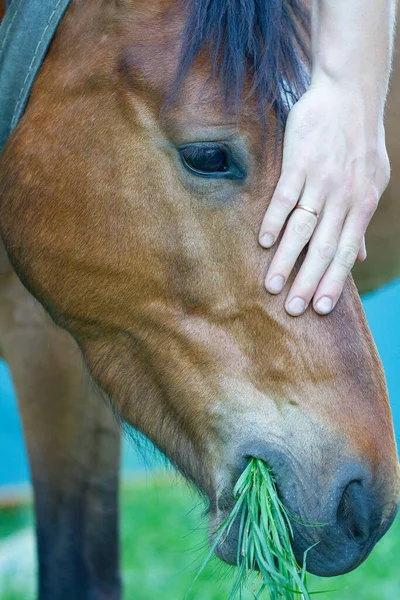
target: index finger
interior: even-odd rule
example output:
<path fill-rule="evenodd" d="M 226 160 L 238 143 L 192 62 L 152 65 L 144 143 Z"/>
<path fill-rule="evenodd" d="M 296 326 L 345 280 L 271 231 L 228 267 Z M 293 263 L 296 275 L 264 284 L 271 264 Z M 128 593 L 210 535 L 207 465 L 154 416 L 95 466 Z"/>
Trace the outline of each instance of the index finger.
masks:
<path fill-rule="evenodd" d="M 300 171 L 296 171 L 288 175 L 286 170 L 281 175 L 279 181 L 263 219 L 259 236 L 259 242 L 261 246 L 268 248 L 272 246 L 278 237 L 287 218 L 297 203 L 302 192 L 305 182 L 305 177 L 304 173 Z"/>

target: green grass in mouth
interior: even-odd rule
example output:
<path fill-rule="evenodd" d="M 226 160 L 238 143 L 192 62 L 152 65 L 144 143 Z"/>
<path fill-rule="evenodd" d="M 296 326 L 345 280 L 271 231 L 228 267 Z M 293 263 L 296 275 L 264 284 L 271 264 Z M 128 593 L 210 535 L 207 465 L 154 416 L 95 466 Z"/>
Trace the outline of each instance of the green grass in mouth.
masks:
<path fill-rule="evenodd" d="M 241 595 L 244 587 L 250 587 L 255 599 L 263 597 L 273 600 L 310 600 L 310 593 L 307 588 L 306 573 L 306 552 L 303 567 L 298 566 L 292 547 L 291 541 L 293 534 L 292 528 L 287 511 L 279 498 L 272 472 L 261 459 L 252 458 L 236 484 L 233 493 L 236 503 L 230 515 L 218 529 L 211 550 L 200 568 L 200 573 L 211 557 L 217 545 L 227 537 L 235 521 L 240 518 L 236 576 L 228 600 L 233 600 Z"/>

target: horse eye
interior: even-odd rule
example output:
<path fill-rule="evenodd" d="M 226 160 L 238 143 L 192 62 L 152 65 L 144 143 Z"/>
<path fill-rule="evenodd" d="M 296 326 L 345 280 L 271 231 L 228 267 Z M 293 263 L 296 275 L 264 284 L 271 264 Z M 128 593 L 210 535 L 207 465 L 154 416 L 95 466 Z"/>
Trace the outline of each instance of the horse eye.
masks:
<path fill-rule="evenodd" d="M 185 147 L 181 150 L 181 154 L 184 165 L 190 170 L 198 174 L 206 175 L 211 175 L 217 173 L 225 173 L 229 170 L 227 157 L 225 150 L 219 147 L 195 145 Z"/>
<path fill-rule="evenodd" d="M 197 143 L 183 146 L 179 150 L 184 167 L 193 174 L 201 177 L 216 178 L 243 179 L 244 174 L 235 163 L 228 148 L 221 144 L 215 143 Z"/>

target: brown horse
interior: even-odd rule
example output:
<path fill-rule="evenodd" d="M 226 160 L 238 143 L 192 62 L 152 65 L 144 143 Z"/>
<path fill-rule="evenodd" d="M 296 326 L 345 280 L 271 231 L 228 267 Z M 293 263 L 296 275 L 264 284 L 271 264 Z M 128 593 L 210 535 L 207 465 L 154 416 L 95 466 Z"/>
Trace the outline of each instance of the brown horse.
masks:
<path fill-rule="evenodd" d="M 326 525 L 311 529 L 294 522 L 294 547 L 300 562 L 306 548 L 318 541 L 307 557 L 308 570 L 325 576 L 349 571 L 361 563 L 392 522 L 399 498 L 399 468 L 388 399 L 381 365 L 353 282 L 349 280 L 334 313 L 322 318 L 310 310 L 298 320 L 286 315 L 282 298 L 266 295 L 262 278 L 273 255 L 257 244 L 259 224 L 279 175 L 279 160 L 274 160 L 277 113 L 270 110 L 265 134 L 251 94 L 234 115 L 226 108 L 219 83 L 213 77 L 207 47 L 201 48 L 177 92 L 172 96 L 186 16 L 179 1 L 165 0 L 72 0 L 35 82 L 25 114 L 7 144 L 0 168 L 0 223 L 7 254 L 19 277 L 56 323 L 72 335 L 58 329 L 20 283 L 1 248 L 0 336 L 2 353 L 11 366 L 21 406 L 35 489 L 39 559 L 39 599 L 120 599 L 116 514 L 119 437 L 109 410 L 85 378 L 85 367 L 98 387 L 108 395 L 121 418 L 148 436 L 210 501 L 211 533 L 232 507 L 232 487 L 250 455 L 264 459 L 273 469 L 282 499 L 294 514 Z M 224 561 L 235 562 L 235 534 L 217 549 Z M 252 73 L 248 73 L 247 89 L 252 88 Z"/>

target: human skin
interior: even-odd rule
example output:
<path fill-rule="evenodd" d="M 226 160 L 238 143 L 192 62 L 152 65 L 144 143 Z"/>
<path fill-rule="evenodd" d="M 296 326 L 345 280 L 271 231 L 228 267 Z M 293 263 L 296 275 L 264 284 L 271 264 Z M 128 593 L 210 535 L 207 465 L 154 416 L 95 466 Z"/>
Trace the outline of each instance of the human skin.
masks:
<path fill-rule="evenodd" d="M 290 111 L 285 132 L 281 175 L 261 226 L 259 240 L 263 248 L 270 248 L 278 241 L 277 249 L 266 276 L 265 287 L 271 294 L 281 293 L 303 248 L 309 244 L 304 261 L 287 295 L 285 309 L 292 316 L 302 315 L 311 301 L 318 314 L 327 314 L 333 310 L 342 292 L 344 283 L 356 260 L 366 260 L 364 234 L 390 178 L 390 167 L 385 145 L 384 114 L 391 65 L 397 0 L 312 0 L 312 73 L 310 87 Z M 297 203 L 316 210 L 320 218 L 302 209 L 293 210 Z M 280 234 L 287 219 L 287 225 L 281 239 Z"/>

